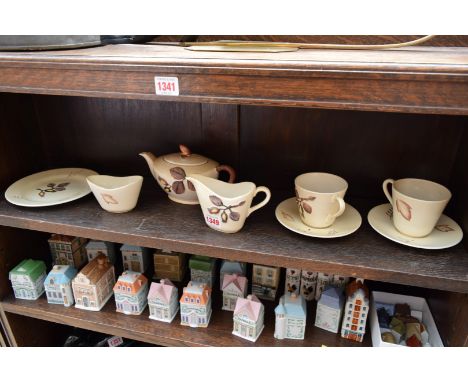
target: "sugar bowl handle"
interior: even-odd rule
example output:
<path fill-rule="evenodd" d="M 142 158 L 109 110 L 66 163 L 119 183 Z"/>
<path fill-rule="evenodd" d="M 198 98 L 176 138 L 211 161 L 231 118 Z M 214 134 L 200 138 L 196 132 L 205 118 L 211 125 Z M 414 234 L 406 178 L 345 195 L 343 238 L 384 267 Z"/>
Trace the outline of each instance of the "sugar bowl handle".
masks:
<path fill-rule="evenodd" d="M 234 182 L 236 178 L 236 174 L 235 170 L 231 167 L 227 165 L 220 165 L 216 167 L 216 170 L 219 174 L 221 171 L 225 171 L 229 174 L 229 178 L 228 183 L 234 183 Z"/>

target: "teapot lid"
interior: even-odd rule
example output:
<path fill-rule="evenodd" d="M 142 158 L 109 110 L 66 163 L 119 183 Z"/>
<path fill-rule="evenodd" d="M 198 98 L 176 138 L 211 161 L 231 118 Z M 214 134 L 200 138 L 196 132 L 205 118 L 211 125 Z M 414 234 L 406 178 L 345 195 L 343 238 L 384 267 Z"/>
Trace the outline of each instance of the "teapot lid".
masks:
<path fill-rule="evenodd" d="M 174 165 L 185 166 L 198 166 L 206 164 L 210 160 L 202 155 L 196 154 L 192 154 L 189 148 L 181 144 L 179 146 L 180 152 L 166 155 L 163 157 L 164 161 Z"/>

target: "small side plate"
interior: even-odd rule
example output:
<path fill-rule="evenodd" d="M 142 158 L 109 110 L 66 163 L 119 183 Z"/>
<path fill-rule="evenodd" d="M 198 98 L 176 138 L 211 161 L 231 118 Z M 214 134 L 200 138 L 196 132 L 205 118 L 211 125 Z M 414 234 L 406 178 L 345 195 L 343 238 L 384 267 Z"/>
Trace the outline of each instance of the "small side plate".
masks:
<path fill-rule="evenodd" d="M 308 226 L 303 223 L 299 215 L 299 211 L 297 206 L 296 199 L 293 197 L 282 201 L 277 207 L 275 213 L 277 219 L 283 226 L 292 231 L 306 236 L 320 238 L 336 238 L 349 235 L 356 231 L 361 225 L 362 219 L 359 213 L 355 208 L 348 204 L 346 204 L 345 212 L 339 217 L 335 221 L 330 227 L 324 228 L 313 228 Z"/>
<path fill-rule="evenodd" d="M 428 236 L 420 238 L 416 238 L 405 235 L 399 232 L 393 225 L 392 216 L 393 210 L 391 205 L 387 203 L 375 207 L 368 212 L 368 220 L 373 229 L 383 236 L 393 241 L 410 247 L 426 249 L 445 249 L 456 245 L 463 239 L 463 232 L 459 225 L 452 219 L 445 215 L 441 216 L 434 229 Z"/>
<path fill-rule="evenodd" d="M 94 171 L 81 168 L 64 168 L 40 172 L 21 179 L 12 184 L 5 192 L 5 197 L 8 202 L 16 205 L 26 207 L 41 207 L 57 205 L 73 201 L 87 195 L 91 192 L 85 177 L 98 174 Z"/>

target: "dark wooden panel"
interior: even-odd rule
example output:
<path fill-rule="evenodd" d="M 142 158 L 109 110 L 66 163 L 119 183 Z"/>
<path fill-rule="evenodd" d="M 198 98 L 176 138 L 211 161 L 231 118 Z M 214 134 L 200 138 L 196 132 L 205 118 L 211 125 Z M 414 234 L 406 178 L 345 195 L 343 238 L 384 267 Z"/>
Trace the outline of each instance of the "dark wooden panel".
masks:
<path fill-rule="evenodd" d="M 176 101 L 256 104 L 387 111 L 401 111 L 415 113 L 468 114 L 466 95 L 468 86 L 467 75 L 468 50 L 464 48 L 433 48 L 425 47 L 380 51 L 335 51 L 307 50 L 283 54 L 194 52 L 171 46 L 143 46 L 121 45 L 62 52 L 44 53 L 0 53 L 0 90 L 14 92 L 120 98 L 154 99 Z M 178 76 L 180 84 L 180 97 L 155 96 L 154 75 Z"/>
<path fill-rule="evenodd" d="M 202 137 L 200 105 L 195 104 L 146 101 L 101 99 L 73 97 L 34 96 L 39 123 L 44 139 L 49 167 L 87 167 L 102 173 L 117 175 L 150 174 L 145 160 L 138 155 L 141 151 L 152 151 L 156 156 L 179 151 L 179 143 L 184 143 L 196 153 L 205 144 Z"/>
<path fill-rule="evenodd" d="M 93 312 L 49 304 L 44 297 L 36 301 L 15 300 L 13 296 L 0 303 L 5 311 L 22 315 L 73 326 L 150 343 L 168 346 L 319 346 L 371 346 L 371 338 L 369 332 L 365 337 L 363 343 L 342 339 L 338 334 L 334 334 L 315 327 L 313 324 L 315 320 L 315 303 L 310 303 L 307 319 L 306 336 L 305 340 L 277 340 L 273 338 L 274 328 L 274 304 L 265 302 L 265 327 L 257 342 L 253 343 L 232 335 L 233 325 L 231 312 L 221 310 L 220 298 L 214 300 L 212 316 L 208 328 L 200 328 L 194 329 L 180 325 L 180 314 L 170 324 L 148 319 L 148 307 L 140 316 L 128 316 L 115 312 L 115 302 L 112 298 L 100 312 Z"/>
<path fill-rule="evenodd" d="M 44 164 L 42 152 L 42 143 L 37 128 L 31 96 L 27 95 L 23 95 L 0 93 L 0 153 L 1 157 L 0 164 L 0 189 L 4 189 L 15 180 L 43 168 Z"/>
<path fill-rule="evenodd" d="M 466 124 L 466 118 L 420 115 L 318 110 L 311 109 L 278 108 L 241 106 L 241 173 L 244 178 L 277 189 L 289 189 L 293 195 L 295 177 L 301 173 L 313 171 L 322 171 L 334 173 L 348 180 L 350 196 L 385 200 L 381 185 L 385 178 L 419 177 L 432 180 L 448 185 L 462 133 Z"/>
<path fill-rule="evenodd" d="M 467 293 L 468 289 L 468 255 L 461 244 L 450 249 L 434 251 L 413 249 L 392 242 L 382 237 L 371 229 L 365 220 L 369 208 L 375 204 L 368 202 L 362 205 L 358 200 L 350 200 L 360 211 L 364 219 L 362 227 L 354 234 L 347 237 L 331 240 L 324 240 L 309 238 L 288 231 L 277 222 L 274 213 L 274 207 L 284 198 L 284 194 L 273 192 L 274 197 L 268 206 L 251 215 L 241 233 L 225 234 L 213 230 L 206 226 L 199 206 L 188 206 L 171 202 L 152 180 L 146 179 L 138 206 L 132 212 L 124 214 L 111 214 L 102 210 L 92 195 L 78 201 L 60 206 L 37 209 L 17 208 L 4 200 L 0 201 L 0 224 L 20 228 L 80 236 L 84 237 L 172 250 L 215 257 L 277 266 L 301 268 L 364 278 Z"/>

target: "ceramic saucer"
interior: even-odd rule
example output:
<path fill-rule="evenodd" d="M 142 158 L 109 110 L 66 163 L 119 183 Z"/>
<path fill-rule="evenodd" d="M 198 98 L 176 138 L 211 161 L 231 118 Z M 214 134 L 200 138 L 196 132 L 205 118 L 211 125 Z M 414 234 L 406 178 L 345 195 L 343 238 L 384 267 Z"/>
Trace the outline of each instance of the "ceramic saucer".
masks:
<path fill-rule="evenodd" d="M 6 200 L 15 205 L 27 207 L 36 207 L 51 206 L 69 202 L 81 198 L 91 192 L 85 177 L 98 174 L 94 171 L 81 168 L 64 168 L 40 172 L 26 177 L 19 180 L 14 183 L 6 190 L 5 195 Z"/>
<path fill-rule="evenodd" d="M 412 247 L 426 249 L 442 249 L 454 246 L 462 240 L 463 236 L 463 232 L 459 225 L 453 220 L 445 215 L 441 216 L 434 229 L 428 236 L 420 238 L 414 238 L 401 233 L 393 226 L 392 215 L 393 211 L 391 205 L 388 203 L 374 207 L 368 214 L 368 220 L 373 229 L 385 237 L 398 243 Z"/>
<path fill-rule="evenodd" d="M 275 213 L 277 219 L 283 226 L 294 232 L 311 237 L 324 238 L 336 238 L 349 235 L 357 230 L 360 226 L 362 222 L 362 218 L 357 210 L 348 204 L 346 204 L 345 212 L 339 217 L 335 221 L 330 227 L 324 228 L 313 228 L 308 226 L 303 223 L 300 217 L 295 197 L 292 197 L 281 202 L 277 207 Z"/>

